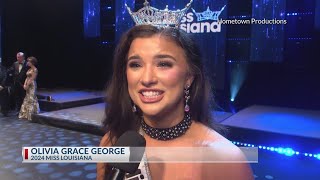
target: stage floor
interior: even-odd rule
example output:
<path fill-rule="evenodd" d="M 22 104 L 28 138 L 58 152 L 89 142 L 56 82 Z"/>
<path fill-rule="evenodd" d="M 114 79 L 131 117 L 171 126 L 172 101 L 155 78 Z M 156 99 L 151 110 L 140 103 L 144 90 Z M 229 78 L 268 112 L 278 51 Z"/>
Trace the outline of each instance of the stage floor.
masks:
<path fill-rule="evenodd" d="M 62 103 L 66 102 L 77 101 L 81 100 L 99 98 L 104 97 L 103 92 L 101 91 L 82 90 L 65 89 L 54 89 L 50 90 L 44 89 L 39 89 L 37 93 L 37 95 L 44 97 L 52 96 L 54 102 Z"/>
<path fill-rule="evenodd" d="M 105 133 L 104 132 L 102 126 L 102 121 L 104 117 L 104 113 L 105 103 L 96 104 L 85 106 L 70 108 L 54 111 L 39 113 L 41 114 L 34 115 L 34 119 L 38 122 L 45 124 L 48 124 L 60 127 L 68 126 L 69 129 L 77 130 L 88 133 L 93 133 L 97 135 L 101 135 Z M 219 123 L 232 115 L 232 113 L 217 111 L 212 111 L 212 115 L 215 121 Z"/>
<path fill-rule="evenodd" d="M 41 111 L 45 111 L 46 112 L 51 111 L 55 111 L 63 109 L 76 107 L 90 105 L 104 102 L 104 97 L 105 99 L 104 93 L 101 91 L 78 90 L 66 89 L 60 89 L 48 90 L 40 89 L 37 94 Z"/>
<path fill-rule="evenodd" d="M 96 163 L 22 163 L 22 155 L 21 157 L 22 147 L 29 146 L 98 146 L 101 138 L 100 136 L 63 129 L 39 124 L 24 120 L 20 120 L 15 117 L 7 117 L 5 118 L 0 115 L 0 154 L 1 152 L 0 161 L 0 180 L 24 180 L 28 179 L 47 180 L 49 179 L 70 180 L 74 179 L 79 180 L 96 179 Z"/>
<path fill-rule="evenodd" d="M 279 107 L 253 105 L 233 114 L 229 112 L 215 111 L 211 112 L 214 120 L 217 122 L 232 128 L 241 128 L 260 132 L 276 133 L 289 136 L 294 136 L 304 138 L 320 139 L 320 111 L 316 111 Z M 60 122 L 72 124 L 76 126 L 83 126 L 82 129 L 86 132 L 85 130 L 92 127 L 101 128 L 103 117 L 104 119 L 104 113 L 105 103 L 100 103 L 91 105 L 69 108 L 55 111 L 40 113 L 42 114 L 35 115 L 36 119 L 44 122 L 51 119 L 51 123 L 60 123 Z M 68 93 L 64 92 L 61 94 L 69 94 L 69 96 L 76 95 L 85 94 L 87 93 Z M 65 103 L 71 103 L 65 99 L 72 101 L 77 97 L 64 98 Z M 63 95 L 60 96 L 62 99 Z"/>
<path fill-rule="evenodd" d="M 50 117 L 57 119 L 63 119 L 67 121 L 77 122 L 86 124 L 90 124 L 100 126 L 104 117 L 104 113 L 105 103 L 100 103 L 98 104 L 97 104 L 66 109 L 58 110 L 59 111 L 46 112 L 39 114 L 39 116 Z M 220 123 L 231 116 L 232 116 L 232 113 L 219 111 L 212 111 L 212 115 L 214 120 Z"/>
<path fill-rule="evenodd" d="M 100 104 L 95 104 L 91 105 L 78 107 L 65 109 L 55 111 L 40 113 L 38 116 L 42 117 L 59 119 L 67 121 L 70 121 L 70 123 L 78 123 L 89 124 L 99 126 L 101 126 L 104 115 L 104 110 L 105 104 L 103 103 L 98 103 Z"/>
<path fill-rule="evenodd" d="M 85 180 L 96 179 L 96 163 L 22 163 L 21 151 L 23 146 L 98 146 L 101 136 L 97 136 L 90 134 L 63 129 L 34 123 L 24 120 L 20 120 L 14 117 L 4 117 L 0 116 L 0 150 L 1 154 L 0 159 L 0 179 L 9 180 L 18 180 L 33 179 L 46 180 L 50 179 L 69 180 Z M 275 179 L 299 179 L 318 180 L 319 177 L 320 160 L 310 159 L 307 160 L 294 157 L 288 157 L 274 153 L 263 151 L 259 151 L 259 163 L 251 164 L 255 178 L 256 180 Z"/>
<path fill-rule="evenodd" d="M 302 137 L 313 138 L 320 139 L 320 111 L 315 111 L 298 109 L 257 105 L 253 105 L 240 111 L 221 122 L 225 125 L 261 131 L 268 132 L 283 134 Z"/>
<path fill-rule="evenodd" d="M 55 101 L 51 102 L 46 102 L 50 105 L 58 105 L 59 110 L 41 113 L 33 116 L 37 123 L 17 119 L 15 116 L 7 117 L 0 116 L 0 179 L 96 179 L 96 165 L 83 163 L 27 164 L 22 164 L 21 149 L 24 146 L 98 146 L 101 137 L 105 132 L 102 128 L 102 121 L 104 117 L 104 112 L 105 104 L 98 98 L 104 98 L 100 92 L 63 90 L 55 90 L 38 92 L 43 95 L 49 95 L 53 97 Z M 320 111 L 315 111 L 287 108 L 254 105 L 246 108 L 234 114 L 229 112 L 213 111 L 212 114 L 215 121 L 232 128 L 230 132 L 231 136 L 230 140 L 235 141 L 239 138 L 249 144 L 251 139 L 258 143 L 272 143 L 278 141 L 279 145 L 286 143 L 290 145 L 295 144 L 297 148 L 306 147 L 306 151 L 311 153 L 319 153 L 320 137 Z M 259 149 L 259 163 L 251 164 L 256 179 L 320 179 L 318 172 L 320 165 L 319 159 L 300 156 L 288 157 L 277 153 Z M 100 100 L 94 104 L 94 100 Z M 67 108 L 74 105 L 76 107 Z M 316 150 L 312 152 L 308 150 Z"/>

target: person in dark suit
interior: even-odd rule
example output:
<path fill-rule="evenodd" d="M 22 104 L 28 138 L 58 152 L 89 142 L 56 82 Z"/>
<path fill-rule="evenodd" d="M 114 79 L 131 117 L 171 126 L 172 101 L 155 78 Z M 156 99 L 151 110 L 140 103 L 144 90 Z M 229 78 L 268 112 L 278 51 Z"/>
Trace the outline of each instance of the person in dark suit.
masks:
<path fill-rule="evenodd" d="M 19 113 L 21 106 L 26 94 L 26 90 L 23 87 L 26 77 L 27 77 L 26 72 L 27 72 L 29 68 L 25 59 L 25 56 L 23 52 L 18 52 L 16 56 L 17 60 L 18 61 L 14 62 L 11 68 L 14 70 L 13 79 L 14 79 L 13 94 L 15 98 L 15 102 L 17 114 Z"/>

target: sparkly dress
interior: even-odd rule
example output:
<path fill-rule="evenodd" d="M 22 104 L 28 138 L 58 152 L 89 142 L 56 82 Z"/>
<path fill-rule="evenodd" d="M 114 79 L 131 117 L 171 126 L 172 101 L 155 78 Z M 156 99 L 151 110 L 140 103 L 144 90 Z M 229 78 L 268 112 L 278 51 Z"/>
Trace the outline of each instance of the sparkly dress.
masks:
<path fill-rule="evenodd" d="M 36 91 L 37 87 L 35 77 L 34 79 L 29 85 L 29 86 L 26 91 L 26 95 L 25 97 L 19 113 L 19 118 L 21 118 L 31 120 L 31 118 L 32 114 L 36 114 L 40 112 L 38 101 L 36 94 Z M 26 81 L 31 79 L 33 77 L 31 76 L 36 77 L 38 73 L 37 69 L 29 69 L 26 74 L 27 74 L 27 78 Z"/>

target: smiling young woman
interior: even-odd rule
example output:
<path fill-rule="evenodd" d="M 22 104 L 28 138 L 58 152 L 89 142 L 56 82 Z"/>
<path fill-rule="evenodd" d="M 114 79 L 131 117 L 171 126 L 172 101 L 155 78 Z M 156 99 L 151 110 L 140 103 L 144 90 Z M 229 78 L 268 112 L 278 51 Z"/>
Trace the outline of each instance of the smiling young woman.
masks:
<path fill-rule="evenodd" d="M 114 72 L 107 91 L 107 104 L 105 112 L 104 126 L 108 132 L 101 140 L 100 146 L 111 146 L 125 131 L 134 130 L 142 134 L 146 140 L 146 147 L 166 147 L 170 152 L 170 148 L 181 147 L 206 147 L 212 150 L 211 154 L 216 154 L 219 160 L 246 161 L 240 149 L 219 134 L 220 125 L 214 123 L 210 115 L 210 103 L 212 98 L 211 88 L 204 73 L 200 51 L 193 40 L 183 31 L 173 28 L 158 28 L 148 25 L 140 25 L 132 28 L 123 36 L 116 50 L 114 60 Z M 251 169 L 247 163 L 170 163 L 145 163 L 141 162 L 139 167 L 144 175 L 145 179 L 247 179 L 252 179 Z M 97 179 L 103 179 L 110 169 L 107 164 L 97 164 Z M 147 149 L 145 155 L 147 159 L 151 161 L 151 152 Z M 163 159 L 159 156 L 154 158 Z"/>
<path fill-rule="evenodd" d="M 175 44 L 176 43 L 165 36 L 159 34 L 146 38 L 136 38 L 132 43 L 128 55 L 127 69 L 126 71 L 129 95 L 134 103 L 143 113 L 143 120 L 152 127 L 163 128 L 171 127 L 177 125 L 184 117 L 184 89 L 191 85 L 193 80 L 193 76 L 189 71 L 188 65 L 186 59 L 183 49 Z"/>

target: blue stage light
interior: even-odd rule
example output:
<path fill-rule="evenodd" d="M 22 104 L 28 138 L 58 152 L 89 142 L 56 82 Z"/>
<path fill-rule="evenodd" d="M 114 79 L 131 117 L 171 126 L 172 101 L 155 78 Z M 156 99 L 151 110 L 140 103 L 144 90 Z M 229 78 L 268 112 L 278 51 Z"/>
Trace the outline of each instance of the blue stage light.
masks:
<path fill-rule="evenodd" d="M 288 150 L 284 149 L 283 148 L 282 153 L 286 154 L 284 153 L 287 153 L 287 151 Z"/>
<path fill-rule="evenodd" d="M 230 100 L 231 102 L 235 101 L 236 97 L 237 97 L 238 93 L 242 86 L 247 76 L 248 60 L 238 59 L 233 61 L 231 62 L 233 62 L 230 66 Z M 247 38 L 242 38 L 242 40 L 245 39 L 249 39 Z"/>
<path fill-rule="evenodd" d="M 255 147 L 255 146 L 259 148 L 260 149 L 267 150 L 272 152 L 276 152 L 283 155 L 290 157 L 292 157 L 294 155 L 298 156 L 301 155 L 305 157 L 312 158 L 316 158 L 314 159 L 320 160 L 320 153 L 300 153 L 299 151 L 295 151 L 294 149 L 287 147 L 286 148 L 280 147 L 277 148 L 270 146 L 255 145 L 246 143 L 239 142 L 233 141 L 233 144 L 239 145 L 240 144 L 242 146 Z"/>
<path fill-rule="evenodd" d="M 296 12 L 292 12 L 294 13 L 287 13 L 287 16 L 298 16 L 307 15 L 311 15 L 314 13 L 312 12 L 298 12 L 300 13 Z"/>
<path fill-rule="evenodd" d="M 294 150 L 290 148 L 286 148 L 284 154 L 287 156 L 293 156 L 295 154 Z"/>

